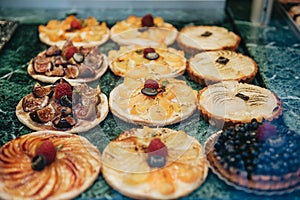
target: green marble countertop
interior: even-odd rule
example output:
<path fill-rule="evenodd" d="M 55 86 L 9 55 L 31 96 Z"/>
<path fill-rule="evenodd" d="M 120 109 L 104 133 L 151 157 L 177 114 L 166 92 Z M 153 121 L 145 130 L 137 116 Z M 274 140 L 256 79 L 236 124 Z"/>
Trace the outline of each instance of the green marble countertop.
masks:
<path fill-rule="evenodd" d="M 212 14 L 211 10 L 203 9 L 191 9 L 185 10 L 175 9 L 171 10 L 165 9 L 89 9 L 50 10 L 45 9 L 33 10 L 8 9 L 0 8 L 0 18 L 19 20 L 20 24 L 11 39 L 4 47 L 0 53 L 0 118 L 1 122 L 0 131 L 0 147 L 6 142 L 31 131 L 20 123 L 15 116 L 15 108 L 20 99 L 30 92 L 35 81 L 27 75 L 27 64 L 35 55 L 47 47 L 38 40 L 37 24 L 44 23 L 53 18 L 63 19 L 66 14 L 76 12 L 80 17 L 95 16 L 98 20 L 106 21 L 110 28 L 118 20 L 126 18 L 129 14 L 142 15 L 149 13 L 160 15 L 180 29 L 184 26 L 191 24 L 200 25 L 206 24 L 223 26 L 238 33 L 242 39 L 239 51 L 254 58 L 259 65 L 259 72 L 254 83 L 270 89 L 279 96 L 283 103 L 285 109 L 281 120 L 290 127 L 298 132 L 300 128 L 300 118 L 299 114 L 300 100 L 299 80 L 300 76 L 300 41 L 279 12 L 274 11 L 269 25 L 262 26 L 251 23 L 248 18 L 250 1 L 229 0 L 226 11 L 222 9 Z M 203 185 L 184 199 L 282 199 L 300 199 L 300 192 L 295 192 L 281 196 L 260 196 L 239 191 L 227 185 L 210 171 L 207 179 Z M 102 151 L 108 142 L 122 132 L 136 126 L 121 121 L 110 113 L 105 120 L 92 130 L 81 134 L 86 137 Z M 215 130 L 211 127 L 195 112 L 188 120 L 168 127 L 176 129 L 182 129 L 199 140 L 202 144 Z M 108 185 L 100 174 L 93 185 L 75 199 L 127 199 Z M 121 80 L 108 70 L 99 81 L 91 83 L 92 87 L 100 83 L 102 91 L 108 96 L 110 92 Z M 118 48 L 116 44 L 110 41 L 101 47 L 102 52 L 106 53 L 111 49 Z M 202 87 L 190 80 L 186 73 L 181 78 L 185 79 L 193 89 L 200 90 Z"/>

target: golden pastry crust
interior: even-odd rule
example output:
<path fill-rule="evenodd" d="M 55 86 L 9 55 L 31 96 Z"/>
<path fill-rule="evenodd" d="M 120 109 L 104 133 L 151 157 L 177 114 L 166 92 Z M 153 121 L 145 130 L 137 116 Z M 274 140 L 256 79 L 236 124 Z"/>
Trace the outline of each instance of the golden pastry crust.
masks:
<path fill-rule="evenodd" d="M 195 55 L 189 59 L 189 63 L 187 67 L 187 71 L 190 77 L 195 81 L 203 85 L 207 85 L 222 81 L 233 80 L 240 82 L 244 82 L 248 83 L 252 82 L 258 70 L 257 64 L 254 60 L 249 57 L 233 51 L 225 50 L 221 50 L 217 51 L 213 51 L 203 52 Z"/>
<path fill-rule="evenodd" d="M 176 77 L 181 75 L 185 72 L 186 66 L 186 59 L 183 51 L 177 50 L 173 48 L 169 48 L 161 47 L 153 48 L 158 55 L 159 55 L 158 59 L 154 60 L 150 60 L 144 57 L 143 53 L 144 47 L 136 47 L 122 46 L 119 51 L 113 50 L 109 51 L 108 58 L 109 62 L 109 66 L 115 75 L 124 77 L 127 72 L 134 69 L 144 65 L 148 66 L 149 70 L 153 72 L 161 75 L 161 77 Z"/>
<path fill-rule="evenodd" d="M 67 40 L 71 40 L 75 46 L 79 46 L 90 47 L 101 45 L 105 43 L 109 39 L 110 33 L 108 28 L 105 22 L 99 23 L 94 17 L 90 17 L 86 19 L 77 19 L 74 15 L 70 15 L 65 19 L 61 21 L 55 20 L 51 20 L 45 25 L 41 25 L 38 27 L 39 35 L 40 40 L 44 43 L 51 46 L 56 45 L 62 47 Z M 81 28 L 77 29 L 71 29 L 71 22 L 74 20 L 79 20 L 83 24 Z"/>
<path fill-rule="evenodd" d="M 283 108 L 282 103 L 278 97 L 274 93 L 267 89 L 258 86 L 245 83 L 239 83 L 236 81 L 224 81 L 211 85 L 210 85 L 199 91 L 197 99 L 198 110 L 199 110 L 204 119 L 214 126 L 221 128 L 232 124 L 241 123 L 249 123 L 254 118 L 261 122 L 263 119 L 270 120 L 277 118 L 282 114 Z"/>
<path fill-rule="evenodd" d="M 150 46 L 171 45 L 176 39 L 178 32 L 176 28 L 171 24 L 166 22 L 160 17 L 154 17 L 154 21 L 155 27 L 142 27 L 142 22 L 141 24 L 142 17 L 139 17 L 131 15 L 126 19 L 122 21 L 117 22 L 111 29 L 111 39 L 120 45 L 131 45 Z"/>
<path fill-rule="evenodd" d="M 238 47 L 241 40 L 239 36 L 234 33 L 229 31 L 225 28 L 216 26 L 189 26 L 183 28 L 179 33 L 177 38 L 177 42 L 180 47 L 188 53 L 193 54 L 204 51 L 223 50 L 236 50 Z"/>
<path fill-rule="evenodd" d="M 90 64 L 86 63 L 88 64 L 82 63 L 78 64 L 74 61 L 72 64 L 73 67 L 76 66 L 78 71 L 80 71 L 79 67 L 80 68 L 87 67 L 88 69 L 86 70 L 90 70 L 92 68 L 93 72 L 94 73 L 88 76 L 83 76 L 77 75 L 77 77 L 71 77 L 72 75 L 68 78 L 68 74 L 66 72 L 67 69 L 62 68 L 62 72 L 63 74 L 59 76 L 53 74 L 52 75 L 50 70 L 45 73 L 37 73 L 34 69 L 34 59 L 31 60 L 28 65 L 27 70 L 28 74 L 33 78 L 39 81 L 47 83 L 53 83 L 59 79 L 59 78 L 63 78 L 67 81 L 73 84 L 80 83 L 86 83 L 98 80 L 107 71 L 108 67 L 108 63 L 107 56 L 104 54 L 98 53 L 100 54 L 95 55 L 95 58 L 97 58 L 97 62 L 92 64 L 95 65 L 95 64 L 98 66 L 89 66 Z M 40 56 L 45 56 L 46 52 L 47 51 L 44 51 L 39 53 L 36 57 L 36 58 Z M 50 63 L 51 58 L 55 58 L 57 56 L 46 56 Z M 49 73 L 50 72 L 50 74 L 46 74 Z"/>
<path fill-rule="evenodd" d="M 106 117 L 109 111 L 108 104 L 108 100 L 105 94 L 101 93 L 99 86 L 95 89 L 87 89 L 89 87 L 85 85 L 82 90 L 90 91 L 89 96 L 84 97 L 89 104 L 89 109 L 88 112 L 92 113 L 86 118 L 80 118 L 75 115 L 73 117 L 76 121 L 75 125 L 69 128 L 61 128 L 53 125 L 53 120 L 61 115 L 62 106 L 58 104 L 54 97 L 49 98 L 49 100 L 45 100 L 47 103 L 41 107 L 44 108 L 49 106 L 55 110 L 55 116 L 52 121 L 50 121 L 43 123 L 34 122 L 30 116 L 32 112 L 26 111 L 24 109 L 24 102 L 26 98 L 30 98 L 34 95 L 31 93 L 22 98 L 16 107 L 16 115 L 19 121 L 31 129 L 36 131 L 45 130 L 49 130 L 64 131 L 72 133 L 76 133 L 83 132 L 87 131 L 93 128 L 103 121 Z M 78 85 L 73 87 L 80 87 L 84 85 Z M 53 86 L 45 86 L 45 88 L 50 88 Z M 73 113 L 76 108 L 73 105 Z M 88 95 L 87 93 L 83 95 Z"/>
<path fill-rule="evenodd" d="M 0 197 L 4 199 L 28 200 L 35 199 L 70 199 L 74 198 L 91 186 L 100 172 L 102 162 L 99 150 L 85 138 L 80 136 L 57 131 L 40 131 L 21 136 L 7 143 L 1 147 L 0 152 Z M 41 171 L 36 171 L 31 168 L 31 161 L 35 154 L 36 149 L 43 141 L 51 141 L 55 147 L 61 146 L 60 150 L 57 151 L 55 160 Z"/>
<path fill-rule="evenodd" d="M 167 82 L 165 91 L 158 93 L 155 97 L 144 95 L 141 91 L 144 86 L 145 79 L 141 79 L 137 80 L 130 77 L 126 76 L 123 83 L 119 85 L 111 91 L 109 99 L 109 105 L 112 113 L 119 118 L 127 122 L 143 125 L 152 126 L 163 126 L 177 123 L 186 119 L 195 111 L 196 107 L 196 91 L 195 91 L 187 85 L 185 81 L 173 79 L 174 78 L 162 79 L 158 80 L 160 87 L 162 87 L 163 82 Z"/>
<path fill-rule="evenodd" d="M 208 171 L 206 160 L 203 150 L 199 142 L 194 138 L 188 135 L 184 132 L 165 128 L 155 129 L 145 127 L 142 129 L 132 129 L 121 134 L 114 140 L 109 143 L 103 152 L 103 161 L 102 174 L 106 181 L 115 189 L 128 197 L 140 199 L 175 199 L 187 195 L 200 186 L 206 179 Z M 145 150 L 153 138 L 159 138 L 166 146 L 169 152 L 167 157 L 165 166 L 161 168 L 150 168 L 147 162 L 147 154 Z"/>

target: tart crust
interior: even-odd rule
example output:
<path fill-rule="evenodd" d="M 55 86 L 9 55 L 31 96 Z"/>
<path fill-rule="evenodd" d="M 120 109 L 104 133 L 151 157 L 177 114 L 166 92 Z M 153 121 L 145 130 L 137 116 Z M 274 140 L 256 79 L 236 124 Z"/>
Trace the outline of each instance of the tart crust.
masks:
<path fill-rule="evenodd" d="M 241 40 L 239 36 L 223 27 L 215 26 L 189 26 L 182 28 L 178 35 L 177 40 L 178 45 L 184 50 L 189 53 L 193 54 L 204 51 L 223 50 L 236 50 L 238 47 Z"/>
<path fill-rule="evenodd" d="M 102 174 L 106 181 L 115 189 L 128 197 L 140 199 L 175 199 L 187 195 L 200 186 L 206 179 L 208 171 L 206 160 L 203 150 L 199 142 L 194 138 L 188 135 L 184 132 L 165 128 L 155 129 L 145 127 L 142 129 L 133 129 L 123 132 L 114 140 L 109 143 L 103 152 L 103 161 Z M 166 166 L 159 168 L 151 168 L 147 163 L 147 154 L 145 150 L 153 138 L 160 138 L 165 144 L 168 149 L 168 155 L 166 159 Z"/>
<path fill-rule="evenodd" d="M 233 51 L 225 50 L 220 50 L 218 51 L 214 51 L 202 52 L 196 55 L 189 59 L 189 63 L 187 66 L 187 71 L 192 80 L 201 84 L 202 85 L 207 85 L 215 83 L 222 81 L 233 80 L 240 82 L 244 82 L 248 83 L 252 82 L 258 70 L 257 64 L 254 60 L 249 57 Z M 226 61 L 222 64 L 222 59 Z"/>
<path fill-rule="evenodd" d="M 1 147 L 0 152 L 0 197 L 4 199 L 28 200 L 35 199 L 70 199 L 74 198 L 90 187 L 98 176 L 102 165 L 101 156 L 99 150 L 84 137 L 59 131 L 40 131 L 24 135 L 13 140 Z M 31 161 L 35 154 L 36 148 L 44 141 L 51 141 L 55 147 L 62 145 L 56 154 L 56 158 L 53 163 L 47 166 L 41 171 L 34 171 L 31 167 Z"/>

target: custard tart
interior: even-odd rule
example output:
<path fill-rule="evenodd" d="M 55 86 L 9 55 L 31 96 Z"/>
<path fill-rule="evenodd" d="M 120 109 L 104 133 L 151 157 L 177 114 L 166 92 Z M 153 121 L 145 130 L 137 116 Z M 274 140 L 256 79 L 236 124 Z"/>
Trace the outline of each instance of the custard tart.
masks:
<path fill-rule="evenodd" d="M 102 163 L 99 150 L 85 138 L 81 136 L 57 131 L 40 131 L 21 136 L 3 145 L 0 149 L 0 199 L 30 200 L 35 199 L 70 199 L 74 198 L 91 186 L 100 173 Z"/>
<path fill-rule="evenodd" d="M 115 139 L 109 143 L 103 151 L 103 160 L 102 173 L 107 183 L 122 194 L 132 198 L 141 199 L 175 199 L 187 195 L 199 187 L 206 179 L 208 171 L 207 163 L 202 146 L 196 139 L 188 135 L 183 131 L 178 131 L 166 128 L 157 128 L 153 129 L 146 127 L 142 129 L 131 129 L 122 133 Z"/>

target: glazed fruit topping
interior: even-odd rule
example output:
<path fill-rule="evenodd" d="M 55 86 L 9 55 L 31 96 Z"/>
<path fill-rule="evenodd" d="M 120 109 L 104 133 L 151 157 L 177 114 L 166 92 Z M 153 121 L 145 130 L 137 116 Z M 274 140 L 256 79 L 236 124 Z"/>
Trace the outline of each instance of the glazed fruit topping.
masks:
<path fill-rule="evenodd" d="M 154 48 L 152 48 L 148 47 L 150 48 L 145 48 L 143 52 L 144 57 L 149 60 L 155 60 L 159 58 L 159 54 L 156 52 Z"/>
<path fill-rule="evenodd" d="M 73 57 L 73 55 L 79 51 L 75 46 L 68 46 L 64 48 L 63 53 L 64 56 L 66 60 L 68 60 Z"/>
<path fill-rule="evenodd" d="M 72 97 L 72 86 L 70 84 L 66 83 L 61 83 L 57 85 L 55 89 L 55 97 L 58 101 L 59 100 L 63 97 L 62 96 L 68 95 L 66 96 Z"/>
<path fill-rule="evenodd" d="M 147 162 L 150 167 L 155 168 L 159 168 L 165 166 L 166 162 L 166 158 L 168 155 L 168 150 L 165 144 L 158 138 L 153 138 L 155 139 L 152 139 L 148 147 L 147 151 L 148 155 Z"/>
<path fill-rule="evenodd" d="M 275 126 L 271 124 L 267 123 L 266 123 L 262 125 L 257 129 L 257 134 L 256 134 L 258 139 L 262 141 L 264 141 L 271 137 L 278 135 L 276 133 L 277 131 Z"/>
<path fill-rule="evenodd" d="M 148 88 L 157 89 L 159 88 L 159 86 L 158 82 L 152 79 L 147 79 L 144 84 L 144 88 Z"/>
<path fill-rule="evenodd" d="M 217 63 L 225 65 L 229 62 L 229 59 L 222 56 L 220 56 L 216 61 Z"/>
<path fill-rule="evenodd" d="M 33 170 L 38 171 L 39 171 L 43 170 L 46 166 L 51 164 L 56 158 L 56 153 L 57 149 L 55 147 L 52 142 L 48 141 L 44 141 L 36 150 L 35 155 L 32 160 L 32 164 L 31 165 Z"/>
<path fill-rule="evenodd" d="M 72 20 L 70 25 L 71 29 L 80 29 L 82 26 L 82 24 L 80 20 L 76 19 L 75 19 L 73 20 Z"/>
<path fill-rule="evenodd" d="M 142 18 L 141 23 L 143 27 L 153 27 L 154 25 L 154 20 L 152 15 L 151 14 L 147 14 Z"/>

